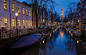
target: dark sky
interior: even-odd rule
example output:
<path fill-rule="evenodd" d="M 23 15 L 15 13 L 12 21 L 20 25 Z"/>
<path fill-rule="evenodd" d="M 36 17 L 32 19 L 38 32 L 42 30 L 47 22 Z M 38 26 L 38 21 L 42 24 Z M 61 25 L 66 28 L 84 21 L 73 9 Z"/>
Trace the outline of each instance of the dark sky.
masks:
<path fill-rule="evenodd" d="M 61 11 L 63 5 L 64 16 L 65 14 L 66 9 L 67 11 L 67 6 L 70 2 L 74 2 L 78 3 L 80 1 L 78 0 L 54 0 L 58 5 L 59 6 L 55 6 L 55 11 L 56 9 L 57 13 L 61 14 Z M 27 1 L 25 0 L 17 0 L 21 2 L 23 1 Z"/>

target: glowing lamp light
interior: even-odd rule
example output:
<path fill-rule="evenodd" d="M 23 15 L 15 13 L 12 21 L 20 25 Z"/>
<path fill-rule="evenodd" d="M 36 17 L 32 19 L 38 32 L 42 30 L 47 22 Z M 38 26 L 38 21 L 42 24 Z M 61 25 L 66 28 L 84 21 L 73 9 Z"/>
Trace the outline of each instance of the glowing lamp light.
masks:
<path fill-rule="evenodd" d="M 44 44 L 44 39 L 43 42 Z"/>
<path fill-rule="evenodd" d="M 45 21 L 44 19 L 43 22 Z"/>
<path fill-rule="evenodd" d="M 51 33 L 50 36 L 51 38 Z"/>
<path fill-rule="evenodd" d="M 80 22 L 80 20 L 77 21 Z"/>
<path fill-rule="evenodd" d="M 76 42 L 79 43 L 79 41 Z"/>
<path fill-rule="evenodd" d="M 15 14 L 16 18 L 18 15 L 17 11 Z"/>

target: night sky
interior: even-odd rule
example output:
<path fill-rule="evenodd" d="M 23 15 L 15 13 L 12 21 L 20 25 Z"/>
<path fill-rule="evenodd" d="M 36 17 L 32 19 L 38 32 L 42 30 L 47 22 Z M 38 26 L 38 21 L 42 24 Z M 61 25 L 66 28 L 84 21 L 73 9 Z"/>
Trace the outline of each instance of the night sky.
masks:
<path fill-rule="evenodd" d="M 55 6 L 55 11 L 56 9 L 57 13 L 61 14 L 61 11 L 63 5 L 64 16 L 65 14 L 66 9 L 67 11 L 67 6 L 70 2 L 74 2 L 78 3 L 80 1 L 78 0 L 54 0 L 58 5 L 59 6 Z M 21 2 L 23 1 L 27 1 L 25 0 L 17 0 Z"/>

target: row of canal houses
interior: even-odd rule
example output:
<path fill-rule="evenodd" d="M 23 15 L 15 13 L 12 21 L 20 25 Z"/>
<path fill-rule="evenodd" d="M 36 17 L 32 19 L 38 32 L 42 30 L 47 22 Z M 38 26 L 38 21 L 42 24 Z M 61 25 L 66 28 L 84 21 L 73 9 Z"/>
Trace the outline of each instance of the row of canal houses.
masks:
<path fill-rule="evenodd" d="M 77 5 L 77 12 L 72 13 L 72 17 L 75 19 L 71 20 L 78 24 L 78 27 L 86 26 L 86 0 L 80 0 Z"/>
<path fill-rule="evenodd" d="M 20 2 L 16 0 L 0 0 L 0 28 L 5 27 L 9 29 L 11 25 L 11 28 L 15 28 L 16 26 L 21 28 L 25 28 L 34 27 L 32 26 L 36 27 L 36 18 L 33 10 L 30 6 L 26 5 L 25 4 Z M 40 16 L 40 18 L 38 20 L 38 26 L 41 26 L 43 21 L 46 21 L 42 19 L 42 16 Z M 18 15 L 17 20 L 15 14 L 17 11 Z M 47 21 L 50 22 L 50 20 Z M 39 13 L 39 15 L 40 15 L 40 14 Z M 16 25 L 16 23 L 17 23 L 17 24 Z"/>

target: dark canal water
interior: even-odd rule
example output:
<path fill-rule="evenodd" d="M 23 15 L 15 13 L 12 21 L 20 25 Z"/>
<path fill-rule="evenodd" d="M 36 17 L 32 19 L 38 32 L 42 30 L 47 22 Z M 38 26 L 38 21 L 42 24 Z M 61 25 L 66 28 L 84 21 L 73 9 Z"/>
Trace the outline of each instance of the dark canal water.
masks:
<path fill-rule="evenodd" d="M 61 28 L 57 30 L 56 32 L 52 31 L 51 30 L 51 34 L 47 37 L 43 38 L 43 41 L 39 43 L 41 44 L 37 44 L 25 50 L 21 49 L 21 50 L 12 51 L 11 54 L 8 55 L 86 55 L 86 45 L 83 43 L 79 41 L 82 41 L 76 38 L 74 38 L 72 39 L 69 33 L 68 34 L 68 30 L 67 32 L 65 28 Z"/>

